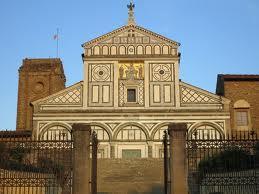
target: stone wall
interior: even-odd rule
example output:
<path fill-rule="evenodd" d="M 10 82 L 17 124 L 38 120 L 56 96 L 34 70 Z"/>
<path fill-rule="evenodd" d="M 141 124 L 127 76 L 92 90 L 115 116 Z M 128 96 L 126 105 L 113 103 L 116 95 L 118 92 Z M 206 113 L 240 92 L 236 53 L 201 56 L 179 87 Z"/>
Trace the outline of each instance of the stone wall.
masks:
<path fill-rule="evenodd" d="M 164 177 L 163 168 L 163 159 L 98 159 L 98 166 L 97 183 L 98 187 L 97 189 L 98 193 L 103 194 L 158 194 L 163 193 L 163 175 Z"/>

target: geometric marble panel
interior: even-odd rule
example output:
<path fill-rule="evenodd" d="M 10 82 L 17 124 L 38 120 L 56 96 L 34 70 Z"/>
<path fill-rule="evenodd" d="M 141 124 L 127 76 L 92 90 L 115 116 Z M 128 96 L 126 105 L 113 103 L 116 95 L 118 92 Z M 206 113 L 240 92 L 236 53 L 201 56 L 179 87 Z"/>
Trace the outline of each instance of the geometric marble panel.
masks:
<path fill-rule="evenodd" d="M 109 126 L 112 131 L 114 131 L 114 129 L 121 123 L 104 123 L 107 124 Z"/>
<path fill-rule="evenodd" d="M 213 96 L 210 96 L 195 90 L 184 86 L 181 86 L 181 103 L 210 103 L 212 104 L 221 102 L 219 101 L 221 100 L 211 97 Z"/>
<path fill-rule="evenodd" d="M 172 81 L 172 64 L 151 64 L 151 69 L 150 67 L 151 73 L 150 71 L 151 75 L 151 80 L 154 81 Z"/>
<path fill-rule="evenodd" d="M 47 101 L 49 104 L 56 104 L 73 103 L 80 103 L 81 97 L 81 87 L 78 87 L 73 90 L 66 93 L 57 97 L 50 99 Z"/>
<path fill-rule="evenodd" d="M 91 78 L 90 82 L 91 81 L 111 81 L 111 73 L 112 75 L 111 68 L 111 64 L 90 64 L 89 67 L 89 71 Z"/>
<path fill-rule="evenodd" d="M 143 123 L 148 130 L 151 131 L 153 128 L 157 123 Z"/>
<path fill-rule="evenodd" d="M 82 102 L 82 84 L 80 83 L 79 85 L 71 86 L 73 87 L 69 90 L 66 90 L 66 91 L 60 94 L 58 94 L 52 97 L 47 98 L 47 100 L 41 101 L 40 104 L 81 104 Z"/>
<path fill-rule="evenodd" d="M 216 123 L 224 129 L 224 122 L 216 122 Z"/>

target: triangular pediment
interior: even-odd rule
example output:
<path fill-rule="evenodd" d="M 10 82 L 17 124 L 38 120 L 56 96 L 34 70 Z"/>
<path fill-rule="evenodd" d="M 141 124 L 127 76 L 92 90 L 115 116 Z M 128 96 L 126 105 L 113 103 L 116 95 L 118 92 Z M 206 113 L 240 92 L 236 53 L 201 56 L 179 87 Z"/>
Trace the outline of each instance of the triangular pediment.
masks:
<path fill-rule="evenodd" d="M 83 44 L 85 50 L 84 54 L 87 56 L 107 56 L 128 55 L 170 55 L 176 57 L 178 56 L 178 47 L 181 45 L 177 42 L 163 36 L 146 29 L 139 26 L 132 25 L 128 25 L 117 29 L 111 32 L 101 36 Z"/>
<path fill-rule="evenodd" d="M 48 109 L 48 107 L 71 107 L 76 106 L 74 107 L 82 106 L 83 84 L 83 82 L 79 82 L 58 92 L 46 97 L 33 102 L 31 103 L 39 110 Z"/>
<path fill-rule="evenodd" d="M 88 48 L 94 45 L 103 44 L 138 44 L 142 43 L 147 44 L 166 44 L 171 45 L 177 47 L 181 44 L 177 42 L 151 31 L 139 26 L 131 25 L 126 25 L 128 26 L 123 26 L 113 31 L 103 35 L 90 41 L 85 43 L 82 45 L 84 48 Z M 134 40 L 132 39 L 135 38 Z"/>
<path fill-rule="evenodd" d="M 199 88 L 183 82 L 180 82 L 180 98 L 181 106 L 190 106 L 209 105 L 221 105 L 229 100 L 225 98 L 212 93 Z"/>

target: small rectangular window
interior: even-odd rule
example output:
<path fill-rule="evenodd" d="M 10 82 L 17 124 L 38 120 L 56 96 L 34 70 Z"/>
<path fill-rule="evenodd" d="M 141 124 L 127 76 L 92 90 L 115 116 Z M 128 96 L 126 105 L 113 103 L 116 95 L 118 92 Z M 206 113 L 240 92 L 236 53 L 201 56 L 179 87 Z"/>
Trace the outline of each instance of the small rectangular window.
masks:
<path fill-rule="evenodd" d="M 136 89 L 127 89 L 127 102 L 136 102 Z"/>
<path fill-rule="evenodd" d="M 248 124 L 248 113 L 245 111 L 237 111 L 236 114 L 236 120 L 237 126 L 247 126 Z"/>

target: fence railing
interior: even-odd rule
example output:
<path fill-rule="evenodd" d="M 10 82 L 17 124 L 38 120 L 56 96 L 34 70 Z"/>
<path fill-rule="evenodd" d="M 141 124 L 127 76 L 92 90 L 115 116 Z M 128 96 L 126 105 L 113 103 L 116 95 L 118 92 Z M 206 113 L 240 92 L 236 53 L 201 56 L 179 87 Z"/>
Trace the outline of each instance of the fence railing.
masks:
<path fill-rule="evenodd" d="M 254 194 L 258 193 L 259 181 L 259 139 L 255 133 L 239 132 L 234 134 L 228 135 L 221 139 L 199 139 L 192 136 L 187 139 L 187 155 L 188 171 L 189 193 L 194 194 L 198 193 L 201 194 L 214 193 L 227 194 L 231 193 L 236 194 Z"/>
<path fill-rule="evenodd" d="M 72 167 L 72 154 L 73 142 L 70 140 L 32 140 L 30 132 L 16 132 L 2 131 L 0 134 L 0 186 L 4 194 L 21 194 L 25 193 L 36 194 L 46 193 L 53 194 L 71 194 Z"/>

